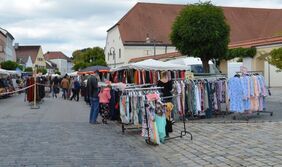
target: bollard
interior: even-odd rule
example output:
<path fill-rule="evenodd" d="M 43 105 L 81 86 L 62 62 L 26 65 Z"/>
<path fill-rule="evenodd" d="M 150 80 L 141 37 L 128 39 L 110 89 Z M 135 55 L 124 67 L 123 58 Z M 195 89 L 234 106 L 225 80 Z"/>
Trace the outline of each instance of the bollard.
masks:
<path fill-rule="evenodd" d="M 34 75 L 33 73 L 34 77 L 34 103 L 32 107 L 30 108 L 33 109 L 39 109 L 40 107 L 36 105 L 36 99 L 37 101 L 36 94 L 36 86 L 37 88 L 36 79 L 36 69 L 34 69 Z"/>

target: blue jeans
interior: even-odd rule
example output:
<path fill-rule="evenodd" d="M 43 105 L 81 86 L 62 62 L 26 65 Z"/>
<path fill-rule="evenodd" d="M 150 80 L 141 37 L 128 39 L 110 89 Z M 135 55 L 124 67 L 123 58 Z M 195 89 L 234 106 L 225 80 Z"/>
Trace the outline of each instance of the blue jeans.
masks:
<path fill-rule="evenodd" d="M 99 98 L 96 98 L 90 97 L 91 108 L 90 113 L 90 118 L 89 122 L 92 123 L 96 123 L 99 112 Z"/>
<path fill-rule="evenodd" d="M 66 99 L 67 97 L 68 89 L 64 88 L 63 89 L 63 98 Z"/>

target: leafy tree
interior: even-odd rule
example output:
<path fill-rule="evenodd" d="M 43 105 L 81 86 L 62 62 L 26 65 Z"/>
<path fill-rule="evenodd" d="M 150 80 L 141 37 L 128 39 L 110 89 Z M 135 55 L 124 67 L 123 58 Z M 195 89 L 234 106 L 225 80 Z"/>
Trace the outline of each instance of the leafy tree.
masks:
<path fill-rule="evenodd" d="M 270 52 L 270 57 L 269 55 L 267 59 L 269 63 L 273 65 L 279 69 L 280 70 L 277 70 L 281 72 L 282 68 L 282 46 L 281 48 L 275 49 Z"/>
<path fill-rule="evenodd" d="M 104 54 L 104 50 L 102 48 L 98 47 L 93 47 L 95 48 L 87 48 L 79 50 L 74 51 L 72 55 L 73 57 L 74 62 L 74 66 L 73 69 L 77 71 L 77 70 L 85 68 L 89 66 L 99 65 L 103 65 L 106 66 L 105 58 Z"/>
<path fill-rule="evenodd" d="M 21 66 L 17 63 L 13 61 L 7 60 L 9 61 L 2 62 L 1 64 L 1 68 L 8 70 L 16 70 L 17 67 L 21 68 L 19 67 Z"/>
<path fill-rule="evenodd" d="M 57 70 L 56 72 L 55 70 L 55 74 L 61 75 L 60 71 Z"/>
<path fill-rule="evenodd" d="M 227 56 L 223 58 L 226 60 L 230 60 L 234 58 L 242 58 L 249 57 L 253 58 L 257 53 L 257 52 L 256 48 L 236 48 L 232 49 L 229 49 L 226 55 Z"/>
<path fill-rule="evenodd" d="M 42 73 L 43 75 L 47 73 L 47 69 L 45 68 L 38 68 L 37 71 L 37 73 Z"/>
<path fill-rule="evenodd" d="M 192 4 L 184 8 L 176 19 L 172 27 L 172 32 L 170 36 L 172 43 L 182 54 L 195 57 L 199 57 L 202 61 L 205 72 L 209 73 L 209 66 L 208 61 L 214 59 L 221 59 L 225 56 L 228 49 L 229 37 L 230 29 L 228 24 L 226 23 L 223 11 L 220 7 L 216 7 L 209 2 L 199 2 L 201 3 Z"/>
<path fill-rule="evenodd" d="M 33 72 L 33 71 L 32 67 L 29 67 L 25 68 L 24 72 Z"/>

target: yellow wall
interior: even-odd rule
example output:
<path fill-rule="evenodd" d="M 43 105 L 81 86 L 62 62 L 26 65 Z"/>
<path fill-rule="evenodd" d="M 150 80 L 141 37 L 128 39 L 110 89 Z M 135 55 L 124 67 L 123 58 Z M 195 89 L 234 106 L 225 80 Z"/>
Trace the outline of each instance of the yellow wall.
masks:
<path fill-rule="evenodd" d="M 220 62 L 220 66 L 219 69 L 223 74 L 227 74 L 228 72 L 227 65 L 227 61 L 223 60 Z"/>
<path fill-rule="evenodd" d="M 38 67 L 42 67 L 46 68 L 46 61 L 43 55 L 43 52 L 41 46 L 40 49 L 39 49 L 37 57 L 34 64 L 35 65 Z"/>

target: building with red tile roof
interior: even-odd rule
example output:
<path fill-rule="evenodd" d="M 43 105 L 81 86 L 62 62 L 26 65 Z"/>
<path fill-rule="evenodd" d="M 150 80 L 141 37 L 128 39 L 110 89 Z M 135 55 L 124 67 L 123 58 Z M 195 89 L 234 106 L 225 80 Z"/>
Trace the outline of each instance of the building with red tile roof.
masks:
<path fill-rule="evenodd" d="M 27 67 L 31 67 L 46 68 L 46 64 L 45 59 L 43 55 L 42 47 L 39 45 L 26 45 L 22 46 L 16 45 L 15 48 L 17 60 L 18 63 L 21 64 L 25 65 Z"/>
<path fill-rule="evenodd" d="M 127 14 L 122 17 L 118 22 L 107 31 L 108 32 L 105 49 L 105 59 L 110 66 L 123 64 L 128 63 L 130 59 L 169 53 L 178 51 L 172 45 L 169 37 L 172 25 L 179 12 L 187 5 L 150 3 L 137 3 L 133 8 L 129 10 Z M 222 7 L 227 22 L 230 26 L 231 29 L 230 34 L 230 42 L 229 46 L 232 48 L 237 47 L 246 47 L 253 46 L 248 44 L 254 40 L 276 38 L 275 42 L 281 43 L 279 36 L 282 35 L 282 9 L 276 9 L 251 8 L 233 7 Z"/>
<path fill-rule="evenodd" d="M 72 72 L 72 68 L 73 66 L 71 58 L 70 58 L 63 53 L 64 52 L 58 51 L 49 51 L 44 54 L 45 59 L 53 63 L 55 63 L 58 69 L 62 75 L 67 74 L 65 73 L 70 73 Z"/>

